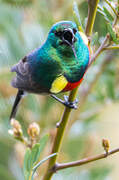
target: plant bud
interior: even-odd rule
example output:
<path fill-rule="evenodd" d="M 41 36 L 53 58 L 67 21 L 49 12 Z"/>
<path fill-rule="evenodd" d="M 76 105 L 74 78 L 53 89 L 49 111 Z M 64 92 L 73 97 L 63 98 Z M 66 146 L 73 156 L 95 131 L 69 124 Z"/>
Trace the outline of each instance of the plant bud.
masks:
<path fill-rule="evenodd" d="M 19 137 L 23 135 L 22 129 L 20 124 L 17 120 L 13 119 L 11 121 L 12 130 L 11 130 L 8 132 L 12 131 L 14 133 L 12 133 L 15 137 Z M 10 132 L 10 134 L 11 134 L 11 133 Z"/>
<path fill-rule="evenodd" d="M 107 154 L 108 154 L 109 148 L 110 147 L 109 142 L 107 139 L 103 139 L 102 141 L 102 145 Z"/>
<path fill-rule="evenodd" d="M 33 139 L 37 137 L 40 133 L 40 128 L 38 124 L 34 122 L 30 124 L 27 131 L 29 136 Z"/>

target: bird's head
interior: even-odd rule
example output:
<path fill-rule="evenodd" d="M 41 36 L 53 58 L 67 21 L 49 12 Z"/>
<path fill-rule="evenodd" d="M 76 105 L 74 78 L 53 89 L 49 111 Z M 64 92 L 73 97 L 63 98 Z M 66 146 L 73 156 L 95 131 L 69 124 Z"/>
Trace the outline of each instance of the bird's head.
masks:
<path fill-rule="evenodd" d="M 75 56 L 76 58 L 76 54 L 75 45 L 78 39 L 79 34 L 78 31 L 77 27 L 75 23 L 71 21 L 62 21 L 60 22 L 59 22 L 54 25 L 53 26 L 50 31 L 48 35 L 48 39 L 54 48 L 56 48 L 61 52 L 65 52 L 67 51 L 73 53 Z"/>

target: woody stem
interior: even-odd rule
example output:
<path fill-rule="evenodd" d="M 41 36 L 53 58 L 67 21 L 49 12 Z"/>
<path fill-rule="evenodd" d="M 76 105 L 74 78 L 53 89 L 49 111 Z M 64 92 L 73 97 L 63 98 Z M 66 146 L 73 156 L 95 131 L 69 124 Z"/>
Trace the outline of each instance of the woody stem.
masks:
<path fill-rule="evenodd" d="M 57 130 L 54 141 L 52 149 L 52 152 L 50 153 L 57 153 L 59 152 L 63 137 L 65 129 L 66 129 L 66 126 L 70 116 L 72 109 L 69 109 L 71 108 L 66 107 L 63 114 L 61 123 L 59 127 L 58 129 L 57 127 Z M 97 7 L 99 0 L 88 0 L 89 11 L 88 14 L 88 19 L 86 29 L 86 33 L 89 37 L 92 33 L 93 27 L 96 15 Z M 52 176 L 54 172 L 50 170 L 52 169 L 52 167 L 56 164 L 57 156 L 59 155 L 57 155 L 53 157 L 49 160 L 49 163 L 47 171 L 44 177 L 43 176 L 43 180 L 51 180 Z M 72 102 L 75 100 L 77 94 L 78 88 L 74 88 L 76 89 L 72 90 L 69 96 L 69 101 Z"/>

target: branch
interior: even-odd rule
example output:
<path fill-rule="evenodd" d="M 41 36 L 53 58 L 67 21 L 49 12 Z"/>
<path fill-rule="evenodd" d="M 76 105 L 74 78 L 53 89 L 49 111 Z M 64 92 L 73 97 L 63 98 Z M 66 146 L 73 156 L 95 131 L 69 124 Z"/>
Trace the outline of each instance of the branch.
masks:
<path fill-rule="evenodd" d="M 82 159 L 81 160 L 67 163 L 61 163 L 63 164 L 56 163 L 54 167 L 52 169 L 53 173 L 54 172 L 64 169 L 72 167 L 80 166 L 91 162 L 106 158 L 111 155 L 115 153 L 119 152 L 119 148 L 116 148 L 116 149 L 109 151 L 108 152 L 108 153 L 105 152 L 99 155 L 94 156 Z"/>
<path fill-rule="evenodd" d="M 108 47 L 104 47 L 103 50 L 115 50 L 119 49 L 119 46 L 110 46 Z"/>
<path fill-rule="evenodd" d="M 61 143 L 63 138 L 64 133 L 69 117 L 72 110 L 70 108 L 66 107 L 64 111 L 64 112 L 59 128 L 57 128 L 57 133 L 56 131 L 55 139 L 53 144 L 52 151 L 51 153 L 55 153 L 59 152 Z M 96 15 L 97 7 L 99 0 L 89 0 L 88 3 L 89 3 L 89 7 L 88 20 L 87 24 L 86 33 L 87 35 L 91 35 L 95 19 Z M 54 172 L 51 171 L 52 167 L 56 164 L 57 156 L 54 156 L 53 158 L 49 160 L 49 163 L 47 171 L 43 179 L 44 180 L 50 180 Z M 75 89 L 71 91 L 69 97 L 69 101 L 72 102 L 75 100 L 77 94 L 78 88 L 75 88 Z"/>
<path fill-rule="evenodd" d="M 104 49 L 106 43 L 110 37 L 109 34 L 107 34 L 102 43 L 98 49 L 93 56 L 92 56 L 89 64 L 88 67 L 89 69 L 90 66 L 94 61 L 100 54 Z"/>
<path fill-rule="evenodd" d="M 95 20 L 97 10 L 97 6 L 99 2 L 99 0 L 88 0 L 88 18 L 86 27 L 86 31 L 85 31 L 87 36 L 90 36 L 92 33 L 93 27 Z"/>

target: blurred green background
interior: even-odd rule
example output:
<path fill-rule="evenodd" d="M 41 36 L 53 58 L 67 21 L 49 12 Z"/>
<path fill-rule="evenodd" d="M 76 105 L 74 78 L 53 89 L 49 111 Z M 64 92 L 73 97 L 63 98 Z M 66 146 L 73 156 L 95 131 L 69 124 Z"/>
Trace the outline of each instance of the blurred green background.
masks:
<path fill-rule="evenodd" d="M 51 26 L 59 20 L 73 20 L 72 6 L 74 2 L 71 0 L 0 0 L 0 180 L 20 180 L 24 179 L 22 171 L 23 157 L 24 157 L 25 149 L 24 145 L 14 139 L 8 134 L 9 124 L 9 117 L 16 93 L 15 89 L 11 87 L 10 82 L 14 74 L 10 72 L 10 67 L 21 59 L 25 55 L 43 43 Z M 59 162 L 66 162 L 76 160 L 103 152 L 103 148 L 101 144 L 102 139 L 105 138 L 109 139 L 111 149 L 115 148 L 119 146 L 118 137 L 119 139 L 119 59 L 119 55 L 118 51 L 107 51 L 102 54 L 88 71 L 81 86 L 78 93 L 79 99 L 79 107 L 77 111 L 73 111 L 70 119 L 59 157 Z M 19 109 L 16 119 L 20 121 L 27 137 L 27 128 L 30 123 L 34 121 L 39 123 L 41 130 L 41 136 L 46 133 L 50 133 L 50 139 L 43 155 L 43 157 L 48 154 L 51 148 L 53 138 L 55 134 L 55 126 L 57 121 L 59 121 L 63 111 L 63 106 L 46 96 L 37 96 L 31 94 L 24 98 Z M 53 180 L 64 180 L 65 178 L 75 180 L 118 180 L 119 174 L 118 168 L 119 154 L 117 153 L 109 158 L 76 168 L 72 168 L 58 172 L 53 176 Z M 93 52 L 97 48 L 107 32 L 105 21 L 101 15 L 97 13 L 94 31 L 99 33 L 99 40 L 93 47 Z M 85 26 L 88 11 L 87 0 L 77 0 L 83 26 Z M 39 178 L 44 174 L 45 165 L 38 174 Z M 104 0 L 99 3 L 104 4 Z"/>

